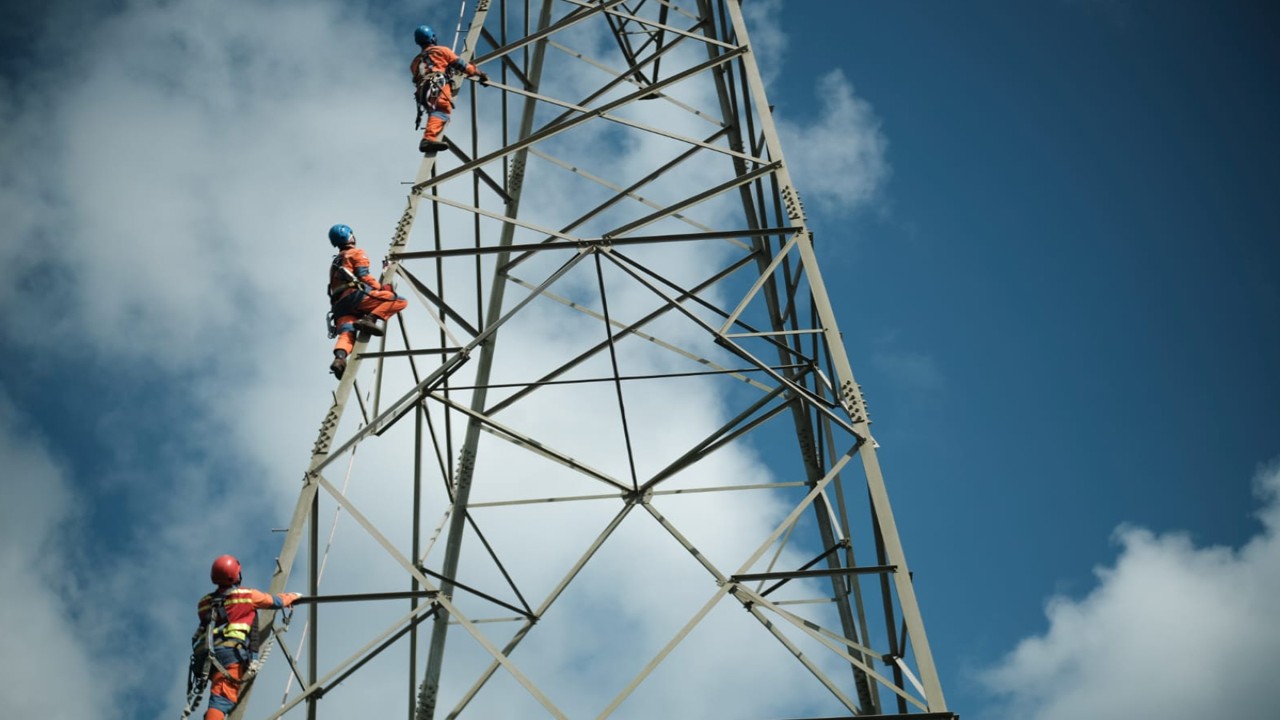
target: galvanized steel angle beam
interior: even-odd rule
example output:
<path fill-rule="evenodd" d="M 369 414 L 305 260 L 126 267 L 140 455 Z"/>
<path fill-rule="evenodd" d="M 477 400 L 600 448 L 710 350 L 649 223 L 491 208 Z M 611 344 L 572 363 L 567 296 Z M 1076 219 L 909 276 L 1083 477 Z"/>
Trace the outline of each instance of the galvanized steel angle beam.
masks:
<path fill-rule="evenodd" d="M 591 347 L 542 376 L 527 389 L 520 391 L 503 401 L 489 408 L 490 413 L 495 413 L 525 396 L 538 387 L 552 380 L 605 349 L 605 343 L 601 342 Z M 702 289 L 711 285 L 741 267 L 743 260 L 705 280 L 693 289 L 683 292 L 675 298 L 666 298 L 666 302 L 660 307 L 653 310 L 630 325 L 628 330 L 638 330 L 675 308 L 686 299 L 692 298 Z"/>
<path fill-rule="evenodd" d="M 632 487 L 602 471 L 592 467 L 552 448 L 529 436 L 494 420 L 491 414 L 473 409 L 438 393 L 432 393 L 428 397 L 456 412 L 466 415 L 471 421 L 477 423 L 482 430 L 522 448 L 579 472 L 588 477 L 626 492 L 634 491 Z"/>
<path fill-rule="evenodd" d="M 469 172 L 475 167 L 485 165 L 495 160 L 527 149 L 545 139 L 561 134 L 590 120 L 601 117 L 613 109 L 630 103 L 641 98 L 643 92 L 634 92 L 595 108 L 574 108 L 582 112 L 578 116 L 566 119 L 560 123 L 546 127 L 514 141 L 501 150 L 491 152 L 450 171 L 443 173 L 414 185 L 414 190 L 420 190 L 437 185 Z M 723 64 L 742 54 L 743 50 L 739 49 L 728 54 L 711 60 L 656 83 L 657 88 L 669 86 Z M 748 160 L 756 159 L 728 149 L 708 145 L 711 150 Z M 544 100 L 558 104 L 564 103 L 532 93 L 521 92 L 526 98 Z M 700 145 L 694 138 L 676 137 L 687 142 Z"/>
<path fill-rule="evenodd" d="M 715 569 L 701 554 L 695 555 L 719 581 L 719 588 L 712 596 L 640 672 L 614 699 L 598 717 L 608 717 L 695 628 L 724 596 L 739 585 L 726 579 L 726 574 Z M 743 573 L 756 563 L 774 543 L 795 524 L 801 514 L 813 501 L 852 456 L 844 455 L 825 477 L 819 480 L 773 531 L 743 563 L 736 574 Z M 674 527 L 669 524 L 662 525 L 674 534 L 678 542 L 690 547 L 679 534 L 674 532 Z M 847 704 L 851 702 L 835 687 L 834 692 Z M 646 504 L 646 509 L 653 513 L 653 509 Z M 786 644 L 785 638 L 778 638 Z"/>
<path fill-rule="evenodd" d="M 468 153 L 459 153 L 460 164 L 430 178 L 420 177 L 410 194 L 410 205 L 396 230 L 391 261 L 421 305 L 433 310 L 431 320 L 448 342 L 445 375 L 433 384 L 421 378 L 415 365 L 410 390 L 382 413 L 376 398 L 369 423 L 336 439 L 338 417 L 327 417 L 306 481 L 314 486 L 332 445 L 340 443 L 334 454 L 343 454 L 377 433 L 384 432 L 410 410 L 416 411 L 420 422 L 444 417 L 444 425 L 432 426 L 432 451 L 453 504 L 425 550 L 419 550 L 416 519 L 412 555 L 425 573 L 425 561 L 446 523 L 451 523 L 445 552 L 456 560 L 463 536 L 458 529 L 467 526 L 480 531 L 469 510 L 502 505 L 527 508 L 537 503 L 592 499 L 598 505 L 622 504 L 609 527 L 601 533 L 536 611 L 516 628 L 499 655 L 507 655 L 531 633 L 536 620 L 562 595 L 638 501 L 652 512 L 656 497 L 673 518 L 680 516 L 665 504 L 683 493 L 742 490 L 728 482 L 714 487 L 687 488 L 663 482 L 677 474 L 698 482 L 698 471 L 711 456 L 733 446 L 750 446 L 753 439 L 778 428 L 777 417 L 790 412 L 794 419 L 792 444 L 805 464 L 802 482 L 756 486 L 792 504 L 805 486 L 805 500 L 760 552 L 769 552 L 767 573 L 804 578 L 814 559 L 797 571 L 802 558 L 817 558 L 832 581 L 833 596 L 811 606 L 811 619 L 794 613 L 783 618 L 807 633 L 794 639 L 776 637 L 853 715 L 881 712 L 880 701 L 863 687 L 869 677 L 873 690 L 886 683 L 896 698 L 927 698 L 920 707 L 945 708 L 923 637 L 923 628 L 909 580 L 898 577 L 907 573 L 874 451 L 861 394 L 851 372 L 818 266 L 803 206 L 791 182 L 740 15 L 736 0 L 700 0 L 695 17 L 671 3 L 622 2 L 618 0 L 600 3 L 543 3 L 547 25 L 478 59 L 495 76 L 499 58 L 517 87 L 495 87 L 496 92 L 475 91 L 472 102 L 503 103 L 502 138 L 507 144 L 496 148 L 483 134 L 495 128 L 473 123 Z M 612 421 L 639 422 L 630 408 L 630 385 L 624 407 L 621 386 L 633 380 L 680 377 L 681 363 L 728 375 L 718 387 L 753 388 L 745 393 L 734 390 L 725 413 L 675 445 L 661 448 L 664 454 L 638 476 L 639 493 L 626 480 L 627 457 L 620 448 L 614 462 L 597 463 L 591 454 L 580 454 L 574 440 L 541 433 L 543 429 L 520 421 L 497 422 L 493 417 L 527 400 L 532 407 L 549 396 L 535 391 L 558 383 L 612 382 L 618 401 L 600 401 L 604 393 L 585 387 L 582 394 L 595 393 L 594 409 L 611 408 Z M 562 352 L 552 353 L 529 375 L 540 379 L 530 382 L 489 376 L 488 371 L 477 367 L 474 381 L 454 373 L 478 351 L 483 366 L 494 356 L 497 330 L 521 323 L 530 314 L 509 306 L 502 294 L 508 283 L 522 288 L 524 304 L 537 299 L 551 300 L 557 318 L 599 334 L 580 345 L 566 343 Z M 508 444 L 525 448 L 575 472 L 552 468 L 554 479 L 585 477 L 618 492 L 572 497 L 501 499 L 482 498 L 487 502 L 470 503 L 469 495 L 473 474 L 477 483 L 489 480 L 476 466 L 476 453 Z M 561 145 L 575 127 L 592 128 L 608 120 L 613 124 L 607 132 L 650 140 L 673 154 L 655 158 L 641 169 L 621 178 L 613 177 L 614 168 L 573 157 L 571 145 Z M 755 589 L 760 599 L 753 598 L 745 580 L 767 562 L 759 559 L 737 580 L 729 580 L 664 650 L 614 698 L 599 717 L 614 713 L 677 644 L 693 640 L 686 635 L 730 591 L 764 623 L 784 604 L 816 601 L 791 598 L 800 591 L 789 589 L 785 599 L 764 597 L 770 590 Z M 876 562 L 903 570 L 885 578 L 880 599 L 888 628 L 894 628 L 900 615 L 906 631 L 901 638 L 891 629 L 886 642 L 894 646 L 914 645 L 900 657 L 894 648 L 884 655 L 873 655 L 868 648 L 880 643 L 878 624 L 868 636 L 869 623 L 859 583 L 848 580 L 853 574 L 868 571 L 855 565 L 853 548 L 873 531 L 879 542 Z M 434 199 L 433 210 L 447 209 L 446 218 L 465 216 L 475 222 L 474 247 L 440 247 L 437 251 L 410 252 L 405 249 L 420 198 Z M 574 265 L 589 254 L 602 270 L 597 273 L 598 306 L 582 300 L 583 288 L 550 278 L 539 283 L 510 276 L 515 267 L 534 258 L 547 263 L 545 252 L 571 251 Z M 523 49 L 544 52 L 548 45 L 568 55 L 552 54 L 556 61 L 587 69 L 600 81 L 595 90 L 578 88 L 570 92 L 586 101 L 567 102 L 549 96 L 571 94 L 542 84 L 535 57 L 533 65 L 519 55 Z M 661 262 L 645 266 L 666 247 L 681 251 L 692 249 L 668 244 L 683 241 L 712 242 L 735 255 L 725 262 L 717 255 L 716 267 L 678 281 L 666 277 Z M 477 291 L 475 312 L 445 293 L 441 257 L 467 257 L 474 262 L 479 286 L 479 268 L 495 271 L 488 283 L 494 291 L 486 303 Z M 644 26 L 641 35 L 614 35 L 623 51 L 624 68 L 610 68 L 603 58 L 588 57 L 569 48 L 576 41 L 558 33 L 569 28 L 586 31 L 590 22 L 604 28 L 606 19 L 624 33 Z M 546 182 L 545 170 L 564 185 L 566 196 L 572 198 L 573 187 L 592 187 L 583 200 L 554 215 L 520 213 L 521 191 Z M 842 482 L 852 482 L 850 456 L 860 455 L 870 500 L 870 521 L 850 518 Z M 686 185 L 673 197 L 662 197 L 668 182 L 696 163 L 733 165 L 731 175 L 715 175 L 693 188 Z M 687 132 L 632 119 L 642 100 L 677 110 L 670 115 L 697 127 L 694 138 L 682 137 Z M 854 671 L 857 695 L 847 689 L 848 675 L 836 683 L 837 674 L 818 656 L 803 657 L 809 640 L 844 650 L 839 662 Z M 675 88 L 677 82 L 710 82 L 718 83 L 719 115 L 697 108 L 699 101 L 683 102 L 685 87 Z M 601 351 L 607 349 L 621 361 L 632 351 L 664 358 L 663 374 L 648 375 L 643 371 L 625 373 Z M 391 365 L 393 358 L 423 355 L 420 339 L 401 329 L 405 351 L 389 347 L 364 355 Z M 459 714 L 480 694 L 488 678 L 505 662 L 494 654 L 477 682 L 465 691 L 449 717 Z M 451 184 L 449 198 L 425 193 L 472 174 L 471 202 L 460 201 Z M 524 103 L 526 125 L 513 134 L 506 118 L 508 99 Z M 696 547 L 689 537 L 701 541 L 698 527 L 676 523 L 667 532 L 687 547 Z M 482 21 L 471 23 L 467 48 L 482 38 L 490 43 L 499 32 L 489 33 Z M 437 288 L 429 273 L 408 271 L 415 259 L 436 259 Z M 615 303 L 624 291 L 645 301 L 628 308 L 629 316 L 622 316 Z M 610 362 L 611 371 L 568 374 L 588 361 Z M 731 220 L 727 229 L 718 210 L 734 205 L 734 189 L 742 215 Z M 545 113 L 554 119 L 538 127 L 533 126 L 534 108 L 566 108 Z M 519 389 L 490 404 L 486 392 L 499 386 Z M 706 51 L 706 61 L 688 63 L 686 49 L 702 46 Z M 516 232 L 539 234 L 542 243 L 513 243 Z M 489 559 L 499 564 L 506 559 L 501 541 L 498 548 L 487 548 Z M 502 181 L 488 164 L 509 161 L 510 167 Z M 663 232 L 680 222 L 697 232 L 679 235 Z M 687 116 L 716 124 L 715 132 L 705 137 L 700 124 Z M 442 652 L 433 656 L 430 674 L 446 663 Z M 660 223 L 648 238 L 635 234 L 650 223 Z M 445 612 L 435 618 L 442 649 Z M 708 583 L 727 576 L 710 564 Z M 639 457 L 647 450 L 627 441 L 627 452 Z M 490 233 L 494 223 L 501 225 L 503 239 L 496 243 Z M 452 704 L 458 688 L 450 687 L 440 695 Z M 291 565 L 296 546 L 282 554 L 282 564 Z M 572 8 L 568 14 L 551 19 L 551 8 Z M 437 685 L 424 683 L 423 692 L 430 691 L 432 708 Z M 471 336 L 464 346 L 449 331 Z M 490 625 L 495 637 L 512 627 Z M 594 504 L 580 503 L 594 522 Z M 534 278 L 550 269 L 541 267 L 524 274 Z M 480 257 L 496 255 L 498 261 L 481 264 Z M 875 666 L 884 657 L 891 665 L 884 670 Z M 486 436 L 486 443 L 477 448 L 474 436 Z M 867 593 L 867 603 L 876 607 L 875 593 Z M 818 583 L 810 581 L 802 587 L 807 594 Z M 446 460 L 460 449 L 456 466 Z M 537 160 L 526 165 L 524 158 L 531 152 Z M 500 438 L 502 443 L 487 443 L 490 436 Z M 462 118 L 455 118 L 455 128 L 463 128 Z M 450 277 L 450 292 L 460 285 Z M 582 286 L 583 276 L 568 278 Z M 462 441 L 461 426 L 466 425 L 467 439 Z M 783 633 L 786 623 L 769 631 Z M 625 342 L 628 335 L 645 343 Z M 800 512 L 806 513 L 806 522 L 799 523 Z M 485 517 L 485 530 L 495 530 Z M 683 15 L 693 22 L 683 27 Z M 586 468 L 582 459 L 598 465 Z M 478 186 L 484 182 L 493 194 Z M 507 27 L 500 32 L 505 42 Z"/>
<path fill-rule="evenodd" d="M 642 84 L 630 79 L 626 72 L 619 72 L 604 63 L 594 59 L 562 43 L 552 40 L 548 45 L 595 68 L 640 87 L 644 87 Z M 655 92 L 642 99 L 660 99 L 688 113 L 722 129 L 727 129 L 727 125 L 710 114 L 660 92 Z M 653 60 L 655 68 L 662 58 L 658 57 Z"/>
<path fill-rule="evenodd" d="M 415 623 L 415 617 L 434 615 L 439 606 L 433 603 L 418 606 L 377 634 L 363 646 L 343 660 L 337 663 L 324 675 L 303 687 L 299 694 L 283 702 L 277 710 L 266 717 L 266 720 L 274 720 L 284 715 L 302 702 L 321 695 L 330 682 L 340 677 L 354 664 L 368 657 L 373 650 L 381 646 L 389 639 L 397 635 L 399 631 Z"/>
<path fill-rule="evenodd" d="M 727 374 L 738 380 L 751 385 L 767 393 L 770 388 L 748 376 L 741 370 L 734 370 L 721 365 L 707 357 L 693 353 L 674 343 L 640 331 L 642 327 L 668 312 L 674 303 L 667 302 L 630 324 L 617 320 L 609 320 L 609 324 L 620 331 L 618 335 L 631 335 L 695 362 L 708 369 L 707 374 Z M 529 384 L 529 391 L 539 386 L 556 383 L 555 378 L 593 356 L 604 348 L 604 342 L 586 350 Z M 546 291 L 541 296 L 586 315 L 604 321 L 603 315 L 555 293 Z M 532 284 L 511 276 L 510 281 L 527 289 L 533 289 Z M 703 285 L 707 287 L 719 278 L 714 276 Z M 687 375 L 691 373 L 666 373 L 670 376 Z M 502 403 L 508 404 L 516 398 L 509 398 Z M 697 293 L 700 289 L 696 287 L 689 292 Z M 492 406 L 491 411 L 496 412 L 499 406 Z"/>
<path fill-rule="evenodd" d="M 398 271 L 410 284 L 418 295 L 436 323 L 454 345 L 463 344 L 449 331 L 448 326 L 440 316 L 435 314 L 432 308 L 438 308 L 440 313 L 451 321 L 458 324 L 472 338 L 476 337 L 480 331 L 469 323 L 463 314 L 458 312 L 437 293 L 431 289 L 413 274 L 401 266 Z"/>
<path fill-rule="evenodd" d="M 811 621 L 784 610 L 762 596 L 753 592 L 748 588 L 739 585 L 738 590 L 747 597 L 739 599 L 758 620 L 772 630 L 776 629 L 776 625 L 768 621 L 759 610 L 759 606 L 766 607 L 783 619 L 828 648 L 832 652 L 908 702 L 923 710 L 927 709 L 925 703 L 917 698 L 908 694 L 895 683 L 879 673 L 859 656 L 852 654 L 842 645 L 858 650 L 860 654 L 866 654 L 882 658 L 887 657 L 882 653 L 875 652 L 844 637 L 823 629 Z M 775 630 L 780 640 L 783 636 L 780 630 Z M 830 688 L 835 684 L 824 682 Z M 820 674 L 819 670 L 814 669 L 815 674 Z M 855 705 L 851 710 L 858 710 Z"/>
<path fill-rule="evenodd" d="M 786 385 L 799 396 L 809 398 L 813 407 L 862 441 L 866 439 L 863 433 L 859 432 L 843 418 L 832 413 L 829 404 L 822 398 L 803 386 L 795 384 L 791 379 L 784 377 L 774 370 L 772 366 L 758 359 L 740 345 L 730 341 L 715 329 L 694 314 L 686 310 L 681 305 L 675 305 L 677 309 L 709 333 L 716 336 L 719 344 L 741 358 L 757 367 L 764 373 L 772 377 L 777 383 Z M 629 274 L 655 291 L 661 293 L 658 289 L 625 264 L 616 264 Z"/>
<path fill-rule="evenodd" d="M 432 605 L 436 605 L 459 625 L 487 652 L 491 655 L 545 708 L 558 718 L 566 717 L 527 676 L 481 633 L 467 617 L 460 613 L 447 594 L 439 593 L 432 600 Z M 418 566 L 403 555 L 393 543 L 367 519 L 355 505 L 321 476 L 319 483 L 385 551 L 420 585 L 429 591 L 438 593 L 438 588 L 431 582 Z"/>
<path fill-rule="evenodd" d="M 634 508 L 640 498 L 633 494 L 624 499 L 623 507 L 617 512 L 537 608 L 534 614 L 539 619 L 549 610 L 600 549 L 606 541 L 617 529 Z M 457 705 L 449 714 L 449 718 L 456 718 L 470 702 L 497 669 L 499 664 L 493 661 L 481 674 L 475 683 L 465 692 Z M 521 626 L 502 650 L 503 654 L 510 655 L 523 640 L 534 626 L 534 621 L 530 620 Z"/>

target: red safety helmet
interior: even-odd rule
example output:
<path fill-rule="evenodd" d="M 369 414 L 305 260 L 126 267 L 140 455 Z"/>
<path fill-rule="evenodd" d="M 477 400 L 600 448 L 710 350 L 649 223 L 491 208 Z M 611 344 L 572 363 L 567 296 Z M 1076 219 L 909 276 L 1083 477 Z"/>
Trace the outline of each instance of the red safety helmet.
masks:
<path fill-rule="evenodd" d="M 236 558 L 230 555 L 221 555 L 213 561 L 210 575 L 212 582 L 220 586 L 238 585 L 241 581 L 241 564 Z"/>

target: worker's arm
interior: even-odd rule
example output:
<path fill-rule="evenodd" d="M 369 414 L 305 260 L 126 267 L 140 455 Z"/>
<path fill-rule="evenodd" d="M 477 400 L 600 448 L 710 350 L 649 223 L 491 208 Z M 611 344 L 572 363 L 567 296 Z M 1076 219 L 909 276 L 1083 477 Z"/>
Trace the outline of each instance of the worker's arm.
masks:
<path fill-rule="evenodd" d="M 487 74 L 480 70 L 473 64 L 464 61 L 449 49 L 449 66 L 456 71 L 464 74 L 470 77 L 477 77 L 483 85 L 489 81 Z"/>
<path fill-rule="evenodd" d="M 264 592 L 256 590 L 250 590 L 250 599 L 254 607 L 261 609 L 272 608 L 277 609 L 290 607 L 294 601 L 300 596 L 298 593 L 283 593 L 274 596 Z"/>
<path fill-rule="evenodd" d="M 374 290 L 381 289 L 381 284 L 377 277 L 370 271 L 370 262 L 363 249 L 355 248 L 350 253 L 348 257 L 348 262 L 357 281 L 362 283 Z"/>

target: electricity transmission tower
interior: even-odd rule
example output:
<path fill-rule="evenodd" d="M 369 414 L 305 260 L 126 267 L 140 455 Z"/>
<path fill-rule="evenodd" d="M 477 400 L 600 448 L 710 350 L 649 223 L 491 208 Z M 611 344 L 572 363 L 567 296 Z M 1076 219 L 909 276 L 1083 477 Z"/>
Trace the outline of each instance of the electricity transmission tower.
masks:
<path fill-rule="evenodd" d="M 818 266 L 806 217 L 783 154 L 738 0 L 480 0 L 467 20 L 459 52 L 489 74 L 490 88 L 460 82 L 447 151 L 425 157 L 390 243 L 384 274 L 411 303 L 380 338 L 362 338 L 316 440 L 270 590 L 309 594 L 266 668 L 231 715 L 256 717 L 703 718 L 953 717 L 943 696 L 858 386 Z M 287 687 L 278 707 L 274 678 Z"/>

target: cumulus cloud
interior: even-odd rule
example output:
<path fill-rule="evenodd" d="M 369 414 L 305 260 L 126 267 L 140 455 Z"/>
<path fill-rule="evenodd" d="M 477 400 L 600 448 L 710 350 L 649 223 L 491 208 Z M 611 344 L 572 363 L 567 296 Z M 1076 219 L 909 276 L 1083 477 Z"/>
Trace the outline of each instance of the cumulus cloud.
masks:
<path fill-rule="evenodd" d="M 320 286 L 330 252 L 323 233 L 332 222 L 349 222 L 371 237 L 389 237 L 403 200 L 402 177 L 414 171 L 413 143 L 402 59 L 369 21 L 351 20 L 339 3 L 54 3 L 43 13 L 24 13 L 22 53 L 6 57 L 0 81 L 0 136 L 0 204 L 11 240 L 0 244 L 0 258 L 19 281 L 0 288 L 0 299 L 39 310 L 15 314 L 3 331 L 6 352 L 43 359 L 23 382 L 46 383 L 52 397 L 65 391 L 48 367 L 83 375 L 77 387 L 110 388 L 72 404 L 93 437 L 76 437 L 55 422 L 45 432 L 65 456 L 102 451 L 69 470 L 38 461 L 37 444 L 6 438 L 0 458 L 33 471 L 4 476 L 5 548 L 13 573 L 1 592 L 0 611 L 24 613 L 7 621 L 22 666 L 5 670 L 11 680 L 36 672 L 74 693 L 57 692 L 38 681 L 4 683 L 0 704 L 30 717 L 128 716 L 173 711 L 179 701 L 195 601 L 207 588 L 207 562 L 222 551 L 242 555 L 248 577 L 267 578 L 292 496 L 330 385 Z M 112 658 L 108 676 L 82 661 L 87 652 L 94 663 Z M 130 649 L 127 661 L 119 661 L 123 636 Z"/>
<path fill-rule="evenodd" d="M 402 115 L 393 117 L 377 108 L 402 105 L 405 78 L 383 70 L 397 59 L 368 24 L 343 23 L 341 6 L 331 3 L 254 6 L 253 4 L 132 3 L 116 12 L 86 7 L 85 15 L 98 15 L 94 31 L 55 68 L 70 79 L 43 86 L 20 84 L 23 114 L 7 118 L 5 138 L 14 138 L 3 179 L 2 206 L 20 243 L 5 244 L 4 259 L 24 270 L 29 287 L 5 287 L 4 293 L 40 291 L 54 311 L 19 318 L 15 337 L 49 352 L 87 338 L 104 351 L 130 361 L 142 359 L 170 367 L 202 363 L 198 353 L 212 341 L 240 351 L 256 337 L 299 325 L 302 305 L 289 299 L 315 283 L 304 258 L 326 253 L 322 232 L 332 214 L 379 235 L 393 222 L 396 192 L 383 193 L 385 207 L 375 199 L 379 182 L 395 189 L 397 169 L 411 173 L 412 159 L 392 150 L 413 140 Z"/>
<path fill-rule="evenodd" d="M 0 140 L 10 160 L 0 171 L 0 207 L 21 243 L 0 244 L 0 259 L 32 285 L 0 287 L 0 302 L 18 303 L 18 293 L 55 286 L 41 315 L 18 315 L 4 331 L 6 347 L 56 358 L 92 374 L 104 360 L 125 368 L 125 391 L 162 388 L 180 401 L 172 416 L 130 402 L 90 405 L 113 444 L 92 478 L 67 474 L 10 422 L 0 427 L 0 455 L 32 470 L 13 504 L 6 486 L 5 561 L 42 605 L 21 621 L 42 635 L 23 662 L 85 692 L 93 709 L 49 690 L 32 706 L 20 685 L 8 684 L 0 703 L 46 717 L 81 716 L 130 696 L 168 712 L 179 699 L 192 609 L 212 556 L 227 551 L 242 555 L 250 583 L 265 584 L 280 537 L 268 529 L 285 525 L 331 387 L 320 288 L 330 253 L 323 232 L 334 221 L 351 224 L 376 261 L 403 209 L 405 186 L 417 166 L 404 67 L 409 49 L 390 45 L 374 23 L 336 2 L 179 1 L 85 7 L 78 21 L 96 27 L 78 46 L 50 39 L 33 45 L 45 70 L 5 82 L 18 110 L 0 111 Z M 716 589 L 711 576 L 651 518 L 637 512 L 513 658 L 563 705 L 582 713 L 596 710 L 641 670 L 638 660 L 600 663 L 621 642 L 655 653 Z M 788 675 L 745 660 L 735 676 L 695 679 L 724 652 L 784 651 L 736 602 L 726 599 L 697 632 L 728 638 L 725 628 L 753 624 L 748 645 L 687 643 L 645 683 L 667 690 L 631 699 L 623 709 L 637 717 L 667 714 L 663 699 L 698 695 L 700 717 L 725 712 L 709 682 L 748 709 L 784 701 L 809 674 Z M 477 509 L 477 517 L 535 603 L 547 595 L 612 513 L 582 502 L 522 513 Z M 629 477 L 616 417 L 612 387 L 542 390 L 540 399 L 503 414 L 503 421 L 618 477 Z M 690 540 L 722 569 L 731 572 L 778 521 L 784 507 L 741 493 L 663 498 L 654 504 L 689 531 Z M 643 473 L 652 471 L 726 419 L 718 389 L 694 383 L 629 394 L 630 412 L 658 422 L 631 427 Z M 405 537 L 412 443 L 407 422 L 367 444 L 351 467 L 351 501 L 391 536 Z M 504 335 L 497 376 L 523 382 L 601 338 L 572 328 L 577 311 L 538 309 Z M 478 500 L 600 489 L 556 465 L 486 437 Z M 78 615 L 63 603 L 51 571 L 103 557 L 89 521 L 79 549 L 51 542 L 76 507 L 70 498 L 89 491 L 103 501 L 93 522 L 113 521 L 120 552 L 77 588 L 99 600 Z M 326 581 L 329 591 L 402 589 L 403 574 L 347 514 L 337 534 Z M 589 127 L 561 147 L 579 167 L 637 177 L 652 170 L 670 140 Z M 99 686 L 88 662 L 112 646 L 101 632 L 76 638 L 68 628 L 100 628 L 125 623 L 149 651 Z M 326 609 L 325 622 L 348 632 L 324 650 L 329 660 L 403 610 Z M 326 696 L 326 709 L 374 715 L 366 694 L 405 664 L 400 646 L 361 673 L 361 692 Z M 707 484 L 719 475 L 747 483 L 772 479 L 751 454 L 723 451 L 683 485 Z M 689 283 L 719 266 L 724 251 L 703 243 L 661 252 L 670 275 Z M 526 219 L 563 219 L 584 199 L 545 179 L 526 193 Z M 489 658 L 457 627 L 450 632 L 450 703 Z M 706 163 L 686 167 L 644 191 L 661 207 L 715 178 Z M 652 293 L 610 271 L 611 313 L 632 320 L 656 301 Z M 637 119 L 673 132 L 702 138 L 714 130 L 702 117 L 640 107 Z M 686 361 L 633 339 L 623 363 L 637 375 Z M 862 106 L 836 77 L 818 127 L 844 122 Z M 469 536 L 464 565 L 478 586 L 502 588 L 502 579 Z M 860 199 L 878 183 L 866 161 L 806 170 L 839 170 Z M 475 712 L 511 716 L 510 697 L 530 698 L 516 687 L 476 701 Z M 559 289 L 575 301 L 591 297 L 598 277 L 586 266 Z M 624 630 L 583 644 L 581 620 L 605 617 Z M 665 320 L 650 329 L 671 341 L 686 341 L 701 329 Z M 653 208 L 632 205 L 597 219 L 591 230 L 607 229 Z M 683 99 L 707 109 L 717 105 L 705 86 L 672 88 Z M 691 214 L 707 224 L 722 219 L 727 204 L 710 202 Z M 412 333 L 435 331 L 417 304 L 405 313 Z M 756 38 L 765 47 L 781 48 L 786 39 L 768 24 Z M 437 512 L 448 500 L 439 484 L 429 488 L 426 506 Z M 444 241 L 462 244 L 468 236 L 445 218 Z M 536 259 L 517 270 L 535 281 L 548 268 Z M 371 693 L 398 713 L 404 701 L 391 691 Z M 274 690 L 286 667 L 276 662 L 262 682 Z M 325 471 L 336 485 L 349 477 L 345 461 Z M 662 410 L 682 401 L 691 408 L 676 419 L 661 417 Z M 493 623 L 483 630 L 499 642 L 512 626 Z M 405 381 L 407 372 L 387 375 L 387 397 Z M 465 267 L 451 291 L 474 292 Z M 20 607 L 8 582 L 0 611 Z M 460 598 L 463 609 L 481 616 L 493 609 Z M 145 608 L 126 600 L 139 587 L 149 594 Z M 45 17 L 47 38 L 58 35 L 57 13 Z M 598 361 L 579 370 L 584 376 L 608 374 Z M 415 247 L 433 240 L 420 222 Z M 570 86 L 583 79 L 565 73 L 553 80 Z M 360 411 L 353 402 L 344 423 L 356 423 Z"/>
<path fill-rule="evenodd" d="M 796 108 L 781 108 L 775 111 L 791 171 L 806 199 L 812 199 L 824 210 L 832 212 L 851 212 L 874 201 L 891 173 L 887 159 L 888 141 L 881 129 L 881 123 L 870 103 L 856 95 L 853 86 L 838 67 L 820 76 L 816 84 L 816 116 L 812 121 L 800 120 L 808 115 Z"/>
<path fill-rule="evenodd" d="M 13 717 L 38 717 L 60 720 L 89 716 L 97 712 L 97 698 L 107 691 L 106 678 L 92 672 L 101 648 L 88 638 L 72 612 L 84 599 L 72 591 L 78 586 L 69 574 L 67 532 L 79 517 L 65 467 L 51 455 L 45 440 L 28 428 L 31 421 L 15 408 L 4 393 L 0 391 L 0 458 L 4 459 L 3 501 L 0 505 L 0 571 L 5 579 L 4 601 L 0 603 L 0 620 L 6 628 L 8 652 L 0 653 L 0 671 L 7 680 L 0 689 L 0 702 Z M 75 693 L 65 692 L 68 678 L 77 684 Z"/>
<path fill-rule="evenodd" d="M 987 686 L 1002 698 L 1002 717 L 1038 720 L 1155 717 L 1184 720 L 1208 717 L 1269 717 L 1280 702 L 1280 690 L 1274 681 L 1275 661 L 1280 655 L 1280 628 L 1274 620 L 1280 588 L 1280 463 L 1273 463 L 1258 473 L 1254 483 L 1264 508 L 1258 514 L 1264 528 L 1242 547 L 1200 546 L 1183 533 L 1158 534 L 1138 527 L 1121 527 L 1115 534 L 1121 551 L 1113 565 L 1097 568 L 1098 586 L 1083 598 L 1054 597 L 1045 610 L 1050 625 L 1043 634 L 1025 639 L 983 677 Z"/>
<path fill-rule="evenodd" d="M 766 85 L 772 86 L 781 73 L 785 60 L 789 39 L 783 26 L 782 0 L 761 0 L 743 4 L 742 9 L 753 51 L 759 59 L 759 68 Z"/>

